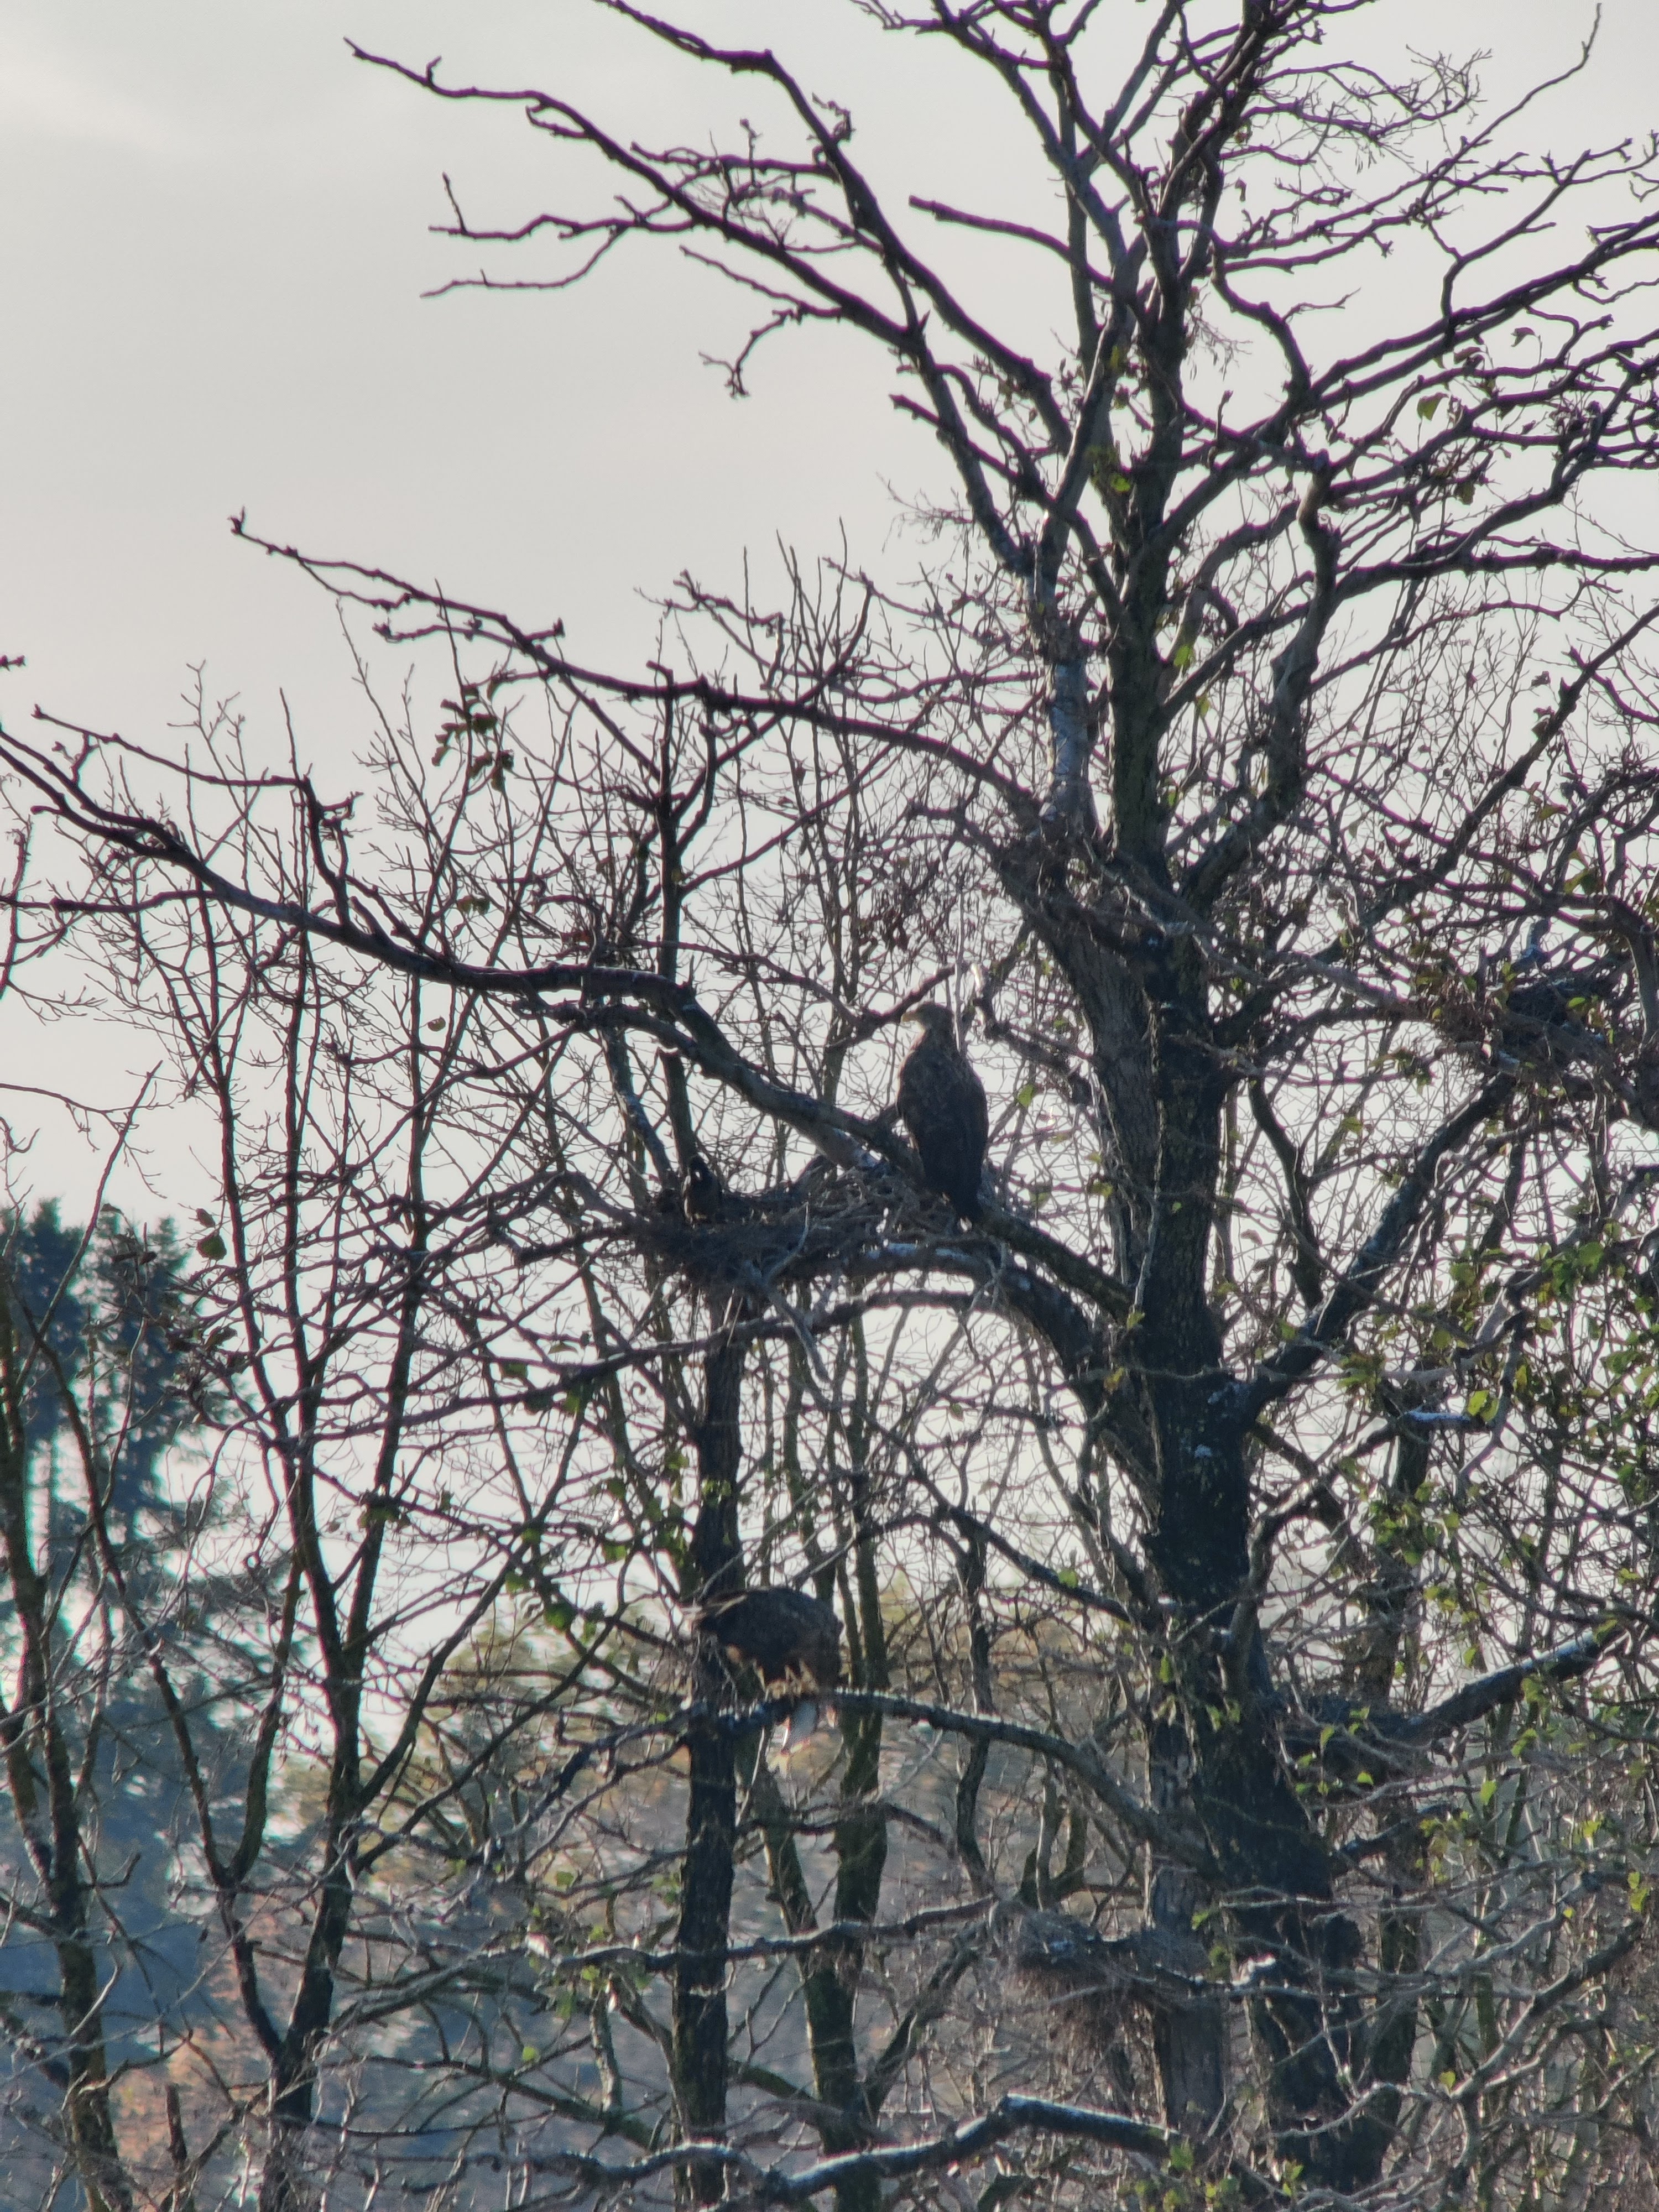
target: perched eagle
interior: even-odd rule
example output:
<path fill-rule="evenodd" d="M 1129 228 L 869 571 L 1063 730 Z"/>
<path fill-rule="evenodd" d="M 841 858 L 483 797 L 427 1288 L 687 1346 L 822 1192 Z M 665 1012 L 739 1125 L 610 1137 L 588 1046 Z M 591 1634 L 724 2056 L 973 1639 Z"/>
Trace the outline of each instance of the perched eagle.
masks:
<path fill-rule="evenodd" d="M 757 1589 L 711 1604 L 696 1616 L 696 1626 L 715 1636 L 731 1656 L 754 1666 L 769 1691 L 781 1685 L 799 1686 L 808 1692 L 791 1714 L 783 1748 L 811 1732 L 817 1720 L 817 1699 L 809 1692 L 832 1690 L 842 1680 L 840 1626 L 833 1607 L 806 1593 L 781 1587 Z"/>
<path fill-rule="evenodd" d="M 720 1222 L 728 1211 L 728 1195 L 720 1177 L 700 1152 L 694 1152 L 679 1181 L 680 1204 L 685 1219 L 692 1224 L 705 1225 Z"/>
<path fill-rule="evenodd" d="M 897 1111 L 920 1156 L 926 1182 L 947 1198 L 960 1218 L 971 1223 L 981 1218 L 980 1183 L 989 1131 L 985 1091 L 975 1071 L 957 1044 L 952 1018 L 946 1006 L 925 1003 L 907 1018 L 921 1024 L 923 1035 L 902 1066 L 897 1090 Z"/>

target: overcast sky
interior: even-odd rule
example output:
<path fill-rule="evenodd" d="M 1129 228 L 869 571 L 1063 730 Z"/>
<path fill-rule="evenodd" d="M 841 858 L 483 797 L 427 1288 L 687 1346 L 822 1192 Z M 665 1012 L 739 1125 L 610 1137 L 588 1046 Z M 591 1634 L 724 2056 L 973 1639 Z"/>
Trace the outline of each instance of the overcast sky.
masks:
<path fill-rule="evenodd" d="M 308 758 L 345 776 L 366 730 L 328 603 L 314 588 L 232 541 L 224 518 L 242 507 L 263 534 L 394 567 L 539 623 L 562 616 L 583 658 L 626 662 L 650 650 L 649 594 L 690 565 L 709 580 L 734 581 L 746 550 L 764 569 L 780 538 L 811 553 L 847 530 L 854 559 L 879 565 L 890 534 L 890 495 L 938 482 L 932 447 L 893 415 L 882 363 L 845 343 L 785 336 L 756 364 L 753 398 L 735 404 L 700 355 L 729 351 L 742 326 L 735 301 L 665 254 L 624 254 L 574 293 L 422 298 L 475 258 L 428 229 L 445 216 L 445 171 L 475 219 L 515 219 L 557 198 L 555 166 L 511 110 L 445 106 L 349 58 L 344 38 L 493 82 L 579 89 L 628 132 L 684 139 L 747 108 L 734 89 L 699 82 L 579 0 L 5 0 L 0 9 L 0 649 L 28 663 L 0 678 L 0 713 L 15 726 L 36 702 L 90 725 L 160 741 L 192 662 L 273 732 L 283 688 Z M 699 0 L 695 20 L 714 33 L 764 40 L 799 61 L 809 85 L 852 105 L 872 170 L 979 202 L 1030 191 L 1030 176 L 990 174 L 992 92 L 932 46 L 878 39 L 844 0 Z M 1579 0 L 1380 0 L 1372 38 L 1493 51 L 1488 81 L 1510 84 L 1568 59 L 1595 11 Z M 1607 0 L 1598 57 L 1550 110 L 1549 140 L 1563 151 L 1659 123 L 1659 9 L 1653 0 Z M 0 1080 L 56 1064 L 113 1103 L 139 1059 L 133 1041 L 23 1036 L 0 1008 Z M 85 1200 L 94 1156 L 61 1127 L 46 1127 L 25 1182 Z M 21 1133 L 35 1118 L 26 1102 L 0 1103 Z"/>

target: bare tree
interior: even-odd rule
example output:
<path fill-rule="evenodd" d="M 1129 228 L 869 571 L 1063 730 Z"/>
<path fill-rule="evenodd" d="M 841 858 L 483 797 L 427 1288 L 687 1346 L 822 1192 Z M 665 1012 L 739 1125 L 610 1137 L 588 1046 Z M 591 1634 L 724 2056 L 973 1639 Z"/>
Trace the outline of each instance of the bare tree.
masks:
<path fill-rule="evenodd" d="M 684 583 L 644 677 L 585 669 L 556 629 L 278 546 L 399 647 L 430 640 L 453 674 L 435 745 L 417 704 L 381 725 L 368 820 L 301 772 L 252 777 L 216 742 L 167 767 L 85 730 L 0 756 L 84 856 L 53 905 L 18 895 L 40 952 L 88 943 L 220 1103 L 227 1194 L 260 1193 L 234 1251 L 243 1417 L 271 1460 L 330 1729 L 316 1905 L 270 2112 L 314 2139 L 314 2084 L 366 2080 L 374 2001 L 339 1996 L 364 1866 L 450 1844 L 543 1966 L 485 2003 L 459 1946 L 404 1932 L 470 2027 L 434 2026 L 404 2132 L 335 2114 L 361 2185 L 453 2136 L 453 2189 L 499 2157 L 522 2186 L 866 2204 L 995 2160 L 988 2191 L 1081 2201 L 1164 2159 L 1173 2190 L 1516 2204 L 1650 2193 L 1653 1132 L 1659 1121 L 1649 552 L 1619 531 L 1616 489 L 1655 463 L 1652 150 L 1530 151 L 1542 96 L 1490 115 L 1469 66 L 1363 61 L 1336 0 L 1146 9 L 937 4 L 855 12 L 987 70 L 1050 180 L 1053 221 L 880 192 L 857 161 L 852 113 L 764 52 L 617 3 L 641 40 L 767 103 L 739 140 L 649 149 L 556 91 L 467 86 L 370 56 L 441 98 L 511 105 L 574 173 L 550 211 L 459 238 L 569 256 L 511 281 L 558 288 L 605 253 L 679 241 L 762 302 L 733 388 L 769 332 L 827 321 L 883 348 L 956 478 L 913 584 L 797 567 L 774 602 Z M 785 1581 L 836 1602 L 848 1650 L 836 1760 L 779 1765 L 764 1731 L 787 1707 L 721 1656 L 717 1601 Z M 898 1015 L 951 997 L 991 1094 L 991 1166 L 973 1224 L 941 1203 L 890 1115 Z M 945 248 L 965 232 L 1031 258 L 1070 315 L 1065 342 L 1000 326 Z M 545 1723 L 449 1664 L 488 1619 L 512 1642 L 538 1615 L 560 1651 Z M 277 1033 L 285 1120 L 261 1183 L 233 1156 L 255 1106 L 227 1055 L 232 1006 Z M 465 1579 L 424 1664 L 405 1651 L 476 1416 Z M 322 1416 L 313 1336 L 343 1395 L 376 1346 L 374 1412 Z M 404 1167 L 368 1199 L 346 1103 Z M 367 1517 L 356 1551 L 322 1543 L 319 1484 Z M 385 1653 L 391 1748 L 367 1752 L 368 1653 Z M 264 1370 L 264 1266 L 283 1286 L 282 1375 Z M 357 1229 L 296 1231 L 313 1172 Z M 515 2003 L 584 2029 L 510 2051 Z"/>

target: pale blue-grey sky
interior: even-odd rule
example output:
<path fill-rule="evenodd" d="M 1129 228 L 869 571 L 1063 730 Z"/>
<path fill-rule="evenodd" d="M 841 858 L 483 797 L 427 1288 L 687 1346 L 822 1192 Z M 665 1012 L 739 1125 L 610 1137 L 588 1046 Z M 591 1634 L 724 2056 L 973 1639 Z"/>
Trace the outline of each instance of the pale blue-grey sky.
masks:
<path fill-rule="evenodd" d="M 561 615 L 584 658 L 638 660 L 650 647 L 649 594 L 686 566 L 729 583 L 747 551 L 765 568 L 779 537 L 811 554 L 847 530 L 855 560 L 881 561 L 892 514 L 888 494 L 937 482 L 933 449 L 893 414 L 883 363 L 847 343 L 789 335 L 771 343 L 739 404 L 700 356 L 730 351 L 744 325 L 740 302 L 668 254 L 623 253 L 585 289 L 556 295 L 421 295 L 474 260 L 427 227 L 443 219 L 445 170 L 477 217 L 514 218 L 559 198 L 556 167 L 510 110 L 447 107 L 349 58 L 345 36 L 462 75 L 581 90 L 626 131 L 684 139 L 756 97 L 695 78 L 581 0 L 8 0 L 0 13 L 0 653 L 27 655 L 26 669 L 0 677 L 0 714 L 16 725 L 36 701 L 86 723 L 160 741 L 192 662 L 274 733 L 283 689 L 307 757 L 345 774 L 367 729 L 327 601 L 300 579 L 232 542 L 224 518 L 240 507 L 268 535 L 399 568 L 541 623 Z M 846 0 L 699 0 L 696 19 L 713 33 L 764 39 L 800 59 L 808 83 L 854 106 L 872 170 L 985 199 L 1033 189 L 1029 175 L 994 175 L 993 92 L 945 59 L 879 39 Z M 1364 33 L 1374 47 L 1492 48 L 1491 82 L 1508 85 L 1569 58 L 1595 11 L 1584 0 L 1383 0 Z M 1538 125 L 1559 148 L 1652 128 L 1659 106 L 1659 15 L 1650 0 L 1607 0 L 1597 58 Z M 93 1039 L 80 1023 L 45 1042 L 0 1018 L 0 1050 L 115 1100 L 142 1058 L 130 1038 Z M 39 1191 L 88 1186 L 93 1154 L 53 1124 L 23 1179 Z M 21 1133 L 33 1111 L 0 1103 Z"/>

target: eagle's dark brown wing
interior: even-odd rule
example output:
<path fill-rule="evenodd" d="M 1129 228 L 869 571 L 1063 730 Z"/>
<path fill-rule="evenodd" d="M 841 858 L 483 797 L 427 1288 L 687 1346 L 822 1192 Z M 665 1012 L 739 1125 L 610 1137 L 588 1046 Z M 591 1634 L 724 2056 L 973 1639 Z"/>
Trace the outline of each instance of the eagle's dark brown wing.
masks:
<path fill-rule="evenodd" d="M 946 1196 L 962 1219 L 975 1222 L 981 1216 L 980 1186 L 988 1135 L 988 1111 L 984 1090 L 970 1064 L 937 1030 L 926 1034 L 904 1062 L 899 1079 L 897 1101 L 900 1115 L 921 1158 L 924 1176 L 930 1186 Z"/>
<path fill-rule="evenodd" d="M 797 1679 L 824 1689 L 836 1686 L 841 1676 L 840 1628 L 833 1607 L 808 1594 L 782 1587 L 750 1590 L 729 1601 L 711 1606 L 699 1621 L 718 1637 L 723 1647 L 755 1666 L 767 1684 Z"/>

